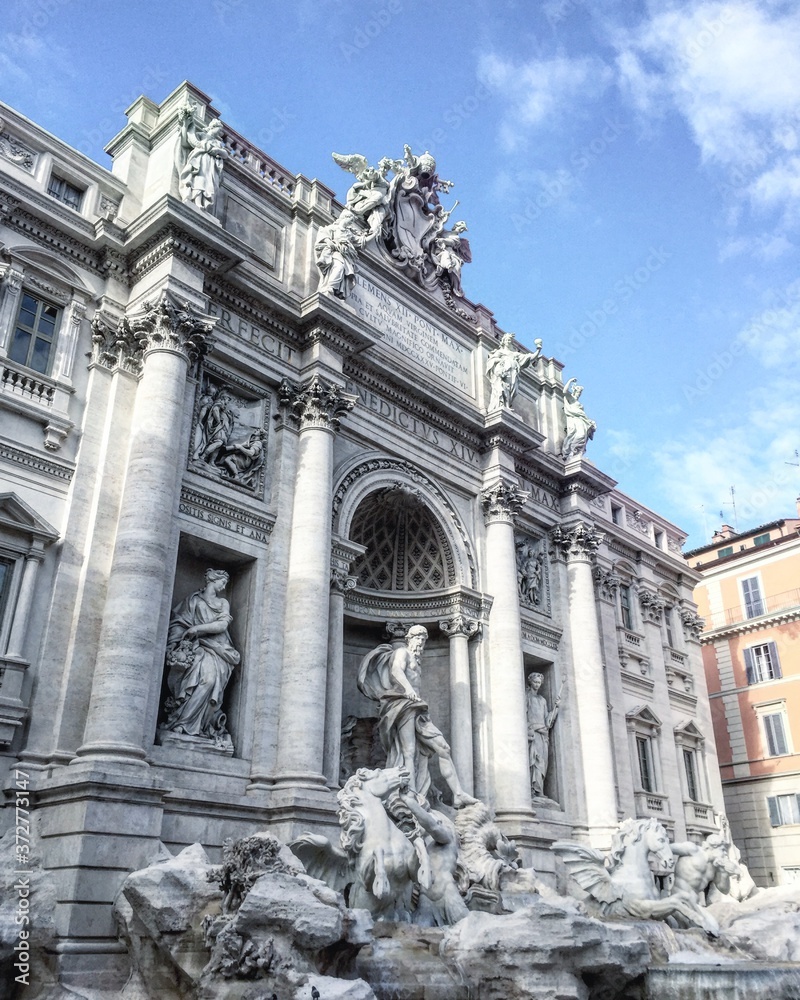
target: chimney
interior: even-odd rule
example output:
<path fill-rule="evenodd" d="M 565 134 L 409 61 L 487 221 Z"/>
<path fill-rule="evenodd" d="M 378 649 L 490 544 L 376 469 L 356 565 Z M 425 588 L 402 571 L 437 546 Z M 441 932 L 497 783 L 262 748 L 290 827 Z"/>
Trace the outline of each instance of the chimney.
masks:
<path fill-rule="evenodd" d="M 734 528 L 727 524 L 723 524 L 714 534 L 712 538 L 712 543 L 720 542 L 732 538 L 735 534 Z"/>
<path fill-rule="evenodd" d="M 800 497 L 799 495 L 796 499 L 796 508 L 798 516 L 799 518 L 800 516 Z"/>

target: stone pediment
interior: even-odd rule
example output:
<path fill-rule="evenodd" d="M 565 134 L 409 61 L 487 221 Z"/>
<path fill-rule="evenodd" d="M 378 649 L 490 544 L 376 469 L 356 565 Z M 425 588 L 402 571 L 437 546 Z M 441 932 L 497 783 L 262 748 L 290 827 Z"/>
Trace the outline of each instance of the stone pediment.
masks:
<path fill-rule="evenodd" d="M 59 536 L 59 532 L 13 492 L 0 493 L 0 528 L 24 535 L 31 539 L 47 545 L 57 540 Z"/>
<path fill-rule="evenodd" d="M 634 723 L 638 723 L 644 726 L 650 727 L 656 730 L 660 730 L 662 726 L 661 721 L 648 705 L 639 705 L 626 713 L 626 719 L 629 724 Z"/>

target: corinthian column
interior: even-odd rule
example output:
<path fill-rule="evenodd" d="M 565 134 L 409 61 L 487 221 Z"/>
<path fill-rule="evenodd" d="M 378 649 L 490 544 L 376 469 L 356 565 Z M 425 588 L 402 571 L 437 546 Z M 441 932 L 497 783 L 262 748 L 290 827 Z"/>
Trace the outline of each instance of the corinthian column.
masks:
<path fill-rule="evenodd" d="M 531 804 L 525 707 L 524 674 L 514 532 L 514 518 L 529 496 L 515 485 L 502 481 L 483 490 L 482 503 L 486 525 L 487 590 L 494 597 L 487 630 L 489 662 L 487 689 L 491 717 L 488 766 L 492 775 L 493 797 L 497 813 L 530 813 Z"/>
<path fill-rule="evenodd" d="M 569 630 L 571 642 L 574 681 L 573 702 L 576 711 L 580 736 L 580 751 L 584 778 L 586 818 L 591 844 L 605 845 L 617 823 L 617 815 L 611 730 L 607 708 L 608 700 L 594 592 L 592 567 L 593 559 L 603 537 L 592 525 L 581 522 L 567 527 L 556 526 L 552 534 L 555 549 L 566 559 L 569 597 Z"/>
<path fill-rule="evenodd" d="M 280 703 L 276 780 L 281 783 L 317 786 L 325 784 L 324 763 L 331 576 L 331 522 L 333 441 L 341 417 L 353 408 L 356 398 L 316 376 L 298 388 L 285 383 L 281 389 L 282 401 L 300 425 L 296 486 L 294 497 L 287 583 L 284 651 Z"/>
<path fill-rule="evenodd" d="M 450 638 L 450 739 L 452 756 L 456 772 L 465 791 L 472 795 L 474 789 L 473 776 L 473 736 L 470 673 L 468 641 L 480 631 L 480 622 L 458 613 L 451 618 L 439 622 L 439 629 Z"/>
<path fill-rule="evenodd" d="M 142 360 L 142 372 L 136 395 L 132 420 L 130 449 L 83 745 L 77 750 L 78 756 L 98 756 L 140 761 L 144 758 L 144 728 L 156 654 L 156 633 L 161 609 L 168 548 L 179 483 L 180 439 L 188 365 L 209 349 L 209 336 L 216 321 L 199 315 L 189 304 L 180 304 L 165 291 L 156 304 L 145 303 L 144 312 L 124 323 L 119 339 L 138 344 Z"/>

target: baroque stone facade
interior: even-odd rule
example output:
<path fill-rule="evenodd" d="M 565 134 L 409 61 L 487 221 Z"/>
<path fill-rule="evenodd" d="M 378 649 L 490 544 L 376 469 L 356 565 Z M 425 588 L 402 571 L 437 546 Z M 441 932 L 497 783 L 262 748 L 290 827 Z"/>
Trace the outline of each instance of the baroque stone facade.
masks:
<path fill-rule="evenodd" d="M 449 182 L 440 181 L 429 153 L 372 166 L 343 156 L 356 181 L 343 206 L 323 184 L 286 170 L 220 121 L 206 94 L 184 83 L 159 105 L 142 96 L 109 146 L 114 168 L 103 169 L 4 106 L 0 158 L 0 511 L 0 742 L 11 807 L 15 774 L 25 774 L 47 865 L 59 882 L 55 921 L 64 973 L 115 962 L 111 901 L 126 875 L 150 860 L 159 842 L 173 848 L 197 841 L 218 857 L 223 841 L 267 826 L 285 842 L 310 829 L 330 837 L 336 832 L 336 795 L 354 760 L 371 760 L 377 711 L 357 684 L 358 664 L 379 643 L 402 643 L 410 626 L 425 626 L 429 635 L 419 687 L 451 751 L 464 792 L 489 804 L 498 825 L 545 880 L 554 881 L 553 841 L 578 840 L 606 850 L 621 816 L 656 817 L 677 841 L 703 840 L 722 801 L 691 592 L 696 576 L 682 563 L 680 530 L 618 492 L 615 482 L 584 458 L 595 428 L 578 401 L 579 388 L 541 344 L 528 353 L 470 298 L 464 224 L 448 225 Z M 534 673 L 548 740 L 532 781 L 525 683 Z M 448 800 L 448 786 L 433 764 L 431 778 Z"/>

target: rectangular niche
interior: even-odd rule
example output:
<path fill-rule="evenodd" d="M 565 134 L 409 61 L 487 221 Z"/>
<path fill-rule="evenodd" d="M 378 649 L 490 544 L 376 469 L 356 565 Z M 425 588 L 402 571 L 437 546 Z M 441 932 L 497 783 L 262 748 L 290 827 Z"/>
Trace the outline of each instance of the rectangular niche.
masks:
<path fill-rule="evenodd" d="M 259 498 L 263 497 L 267 462 L 269 399 L 268 392 L 207 362 L 202 368 L 196 390 L 187 467 L 202 476 Z"/>
<path fill-rule="evenodd" d="M 539 732 L 535 740 L 531 735 L 531 728 L 543 728 L 552 714 L 560 692 L 563 702 L 564 691 L 559 692 L 559 687 L 552 662 L 547 662 L 529 654 L 524 654 L 526 713 L 529 733 L 528 748 L 531 777 L 532 797 L 534 793 L 534 769 L 531 765 L 532 744 L 541 764 L 541 755 L 543 748 L 546 752 L 547 764 L 543 782 L 543 795 L 541 789 L 534 798 L 534 806 L 537 799 L 558 803 L 562 801 L 560 783 L 560 762 L 562 755 L 559 743 L 559 723 L 557 711 L 548 732 L 546 740 L 544 733 Z M 530 679 L 533 673 L 541 674 L 543 679 L 537 692 L 532 693 Z M 535 705 L 530 703 L 537 698 L 545 701 L 538 700 Z"/>
<path fill-rule="evenodd" d="M 190 535 L 182 535 L 179 546 L 164 654 L 156 739 L 160 745 L 204 754 L 249 757 L 249 741 L 246 747 L 245 720 L 246 689 L 255 679 L 256 672 L 248 657 L 250 620 L 255 562 L 252 558 Z M 216 587 L 214 579 L 207 580 L 207 570 L 217 579 L 223 571 L 229 577 L 223 587 Z M 226 602 L 230 622 L 225 623 L 225 607 Z M 194 634 L 187 634 L 186 629 L 198 628 Z"/>

